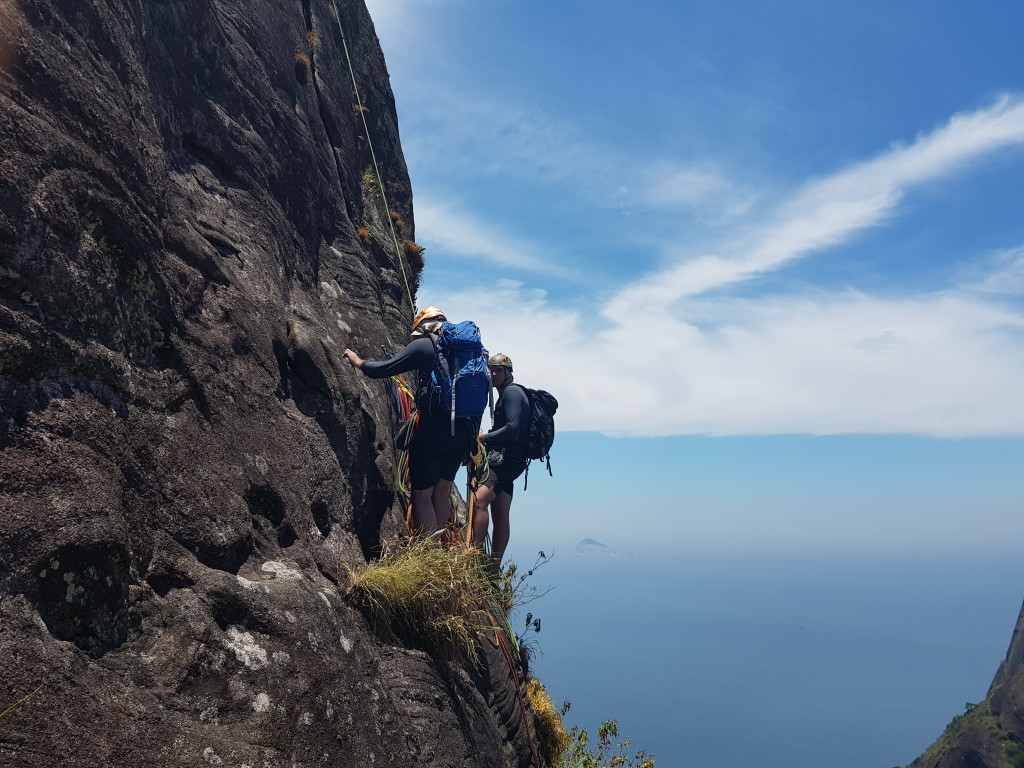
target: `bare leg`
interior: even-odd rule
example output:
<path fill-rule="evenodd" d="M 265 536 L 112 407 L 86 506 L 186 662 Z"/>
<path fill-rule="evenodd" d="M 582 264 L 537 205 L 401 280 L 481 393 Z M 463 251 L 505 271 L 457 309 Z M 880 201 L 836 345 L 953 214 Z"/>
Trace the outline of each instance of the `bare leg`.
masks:
<path fill-rule="evenodd" d="M 498 493 L 491 506 L 491 516 L 493 521 L 492 544 L 492 557 L 499 566 L 501 562 L 510 537 L 510 509 L 513 497 L 504 491 Z"/>
<path fill-rule="evenodd" d="M 436 519 L 432 498 L 434 487 L 412 491 L 412 512 L 416 535 L 428 535 L 434 532 Z"/>
<path fill-rule="evenodd" d="M 451 515 L 451 490 L 452 482 L 442 479 L 434 485 L 431 499 L 433 510 L 435 517 L 435 524 L 434 531 L 440 531 L 445 530 L 450 519 Z"/>
<path fill-rule="evenodd" d="M 485 485 L 481 485 L 474 493 L 474 504 L 473 541 L 476 546 L 482 546 L 486 540 L 488 529 L 489 520 L 488 507 L 495 498 L 494 490 Z"/>

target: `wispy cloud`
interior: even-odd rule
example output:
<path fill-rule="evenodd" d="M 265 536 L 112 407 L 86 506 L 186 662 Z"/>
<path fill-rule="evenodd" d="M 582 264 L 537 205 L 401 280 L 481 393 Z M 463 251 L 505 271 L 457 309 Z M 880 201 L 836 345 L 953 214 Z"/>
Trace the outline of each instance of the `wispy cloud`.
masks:
<path fill-rule="evenodd" d="M 1001 250 L 989 261 L 991 272 L 969 286 L 974 290 L 986 293 L 1002 294 L 1014 296 L 1024 296 L 1024 246 Z"/>
<path fill-rule="evenodd" d="M 429 177 L 437 193 L 450 178 L 463 187 L 471 183 L 506 184 L 513 180 L 545 190 L 578 208 L 630 212 L 663 212 L 677 218 L 681 213 L 711 227 L 732 221 L 748 211 L 759 195 L 724 165 L 705 155 L 691 158 L 668 157 L 640 142 L 624 145 L 599 138 L 580 124 L 572 111 L 563 112 L 526 94 L 509 94 L 475 82 L 471 71 L 445 55 L 445 39 L 458 33 L 458 14 L 451 9 L 468 0 L 372 0 L 368 3 L 391 69 L 401 74 L 394 79 L 401 118 L 403 145 L 415 186 Z M 416 39 L 423 45 L 402 43 Z"/>
<path fill-rule="evenodd" d="M 800 257 L 845 243 L 859 232 L 898 215 L 900 202 L 918 184 L 950 178 L 969 163 L 1024 142 L 1024 103 L 1008 97 L 989 109 L 955 117 L 938 130 L 802 187 L 763 224 L 742 237 L 721 244 L 721 254 L 686 260 L 629 284 L 599 309 L 555 307 L 545 294 L 508 281 L 499 286 L 500 303 L 473 291 L 441 293 L 448 312 L 480 321 L 488 346 L 512 355 L 523 382 L 561 393 L 560 427 L 631 435 L 879 432 L 955 436 L 1024 434 L 1024 410 L 1018 407 L 1020 381 L 1024 379 L 1024 314 L 1013 302 L 997 303 L 992 293 L 1014 294 L 1019 290 L 1024 261 L 1020 249 L 1006 250 L 987 276 L 943 291 L 883 299 L 852 291 L 734 298 L 719 289 L 778 270 Z"/>
<path fill-rule="evenodd" d="M 760 197 L 755 190 L 739 182 L 724 171 L 705 161 L 689 166 L 678 167 L 673 163 L 659 163 L 640 178 L 633 180 L 642 184 L 642 201 L 648 206 L 657 208 L 686 209 L 709 215 L 717 220 L 732 220 L 748 212 Z"/>
<path fill-rule="evenodd" d="M 535 244 L 519 241 L 501 232 L 494 223 L 481 221 L 471 214 L 449 202 L 443 202 L 435 198 L 419 196 L 415 208 L 418 229 L 426 234 L 420 239 L 431 249 L 439 249 L 449 256 L 462 257 L 493 266 L 499 266 L 514 271 L 522 271 L 558 277 L 574 282 L 578 281 L 578 276 L 543 258 L 541 248 Z"/>
<path fill-rule="evenodd" d="M 738 242 L 722 244 L 723 255 L 707 255 L 681 263 L 640 281 L 621 293 L 608 309 L 610 315 L 620 316 L 653 304 L 665 306 L 672 301 L 759 276 L 804 256 L 843 243 L 862 230 L 881 224 L 893 215 L 909 188 L 945 177 L 965 165 L 999 149 L 1024 144 L 1024 99 L 1006 97 L 990 108 L 952 118 L 947 125 L 905 147 L 895 147 L 875 158 L 808 184 L 791 199 L 780 206 L 769 222 Z"/>
<path fill-rule="evenodd" d="M 398 46 L 399 41 L 414 39 L 410 34 L 422 34 L 429 21 L 431 13 L 441 6 L 454 4 L 463 0 L 364 0 L 371 15 L 378 37 L 384 45 L 389 61 L 393 59 L 400 61 L 399 54 L 403 51 Z"/>

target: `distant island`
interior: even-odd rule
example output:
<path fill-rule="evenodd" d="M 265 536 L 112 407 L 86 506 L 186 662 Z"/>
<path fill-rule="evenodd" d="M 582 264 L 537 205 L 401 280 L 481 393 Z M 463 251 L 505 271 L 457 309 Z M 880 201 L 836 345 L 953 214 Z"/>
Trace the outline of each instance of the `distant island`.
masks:
<path fill-rule="evenodd" d="M 580 556 L 601 557 L 618 557 L 617 553 L 607 546 L 600 542 L 590 538 L 585 538 L 578 543 L 575 550 L 575 554 Z"/>

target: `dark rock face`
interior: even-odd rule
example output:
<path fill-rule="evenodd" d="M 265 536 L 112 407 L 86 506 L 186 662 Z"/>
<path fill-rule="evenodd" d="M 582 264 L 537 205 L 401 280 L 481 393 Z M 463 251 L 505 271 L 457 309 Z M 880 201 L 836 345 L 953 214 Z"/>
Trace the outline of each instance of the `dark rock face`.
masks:
<path fill-rule="evenodd" d="M 1024 763 L 1024 607 L 1022 607 L 1005 659 L 1000 665 L 988 692 L 986 699 L 970 712 L 955 719 L 947 728 L 942 737 L 923 755 L 912 763 L 910 768 L 1014 768 Z"/>
<path fill-rule="evenodd" d="M 485 643 L 479 668 L 471 670 L 378 640 L 341 598 L 347 571 L 405 528 L 395 477 L 391 406 L 383 387 L 352 372 L 339 354 L 346 344 L 373 358 L 405 343 L 417 273 L 407 275 L 386 227 L 393 209 L 413 238 L 411 194 L 384 62 L 362 0 L 0 0 L 0 710 L 42 684 L 36 696 L 0 720 L 0 764 L 7 766 L 478 766 L 528 766 L 530 752 L 508 665 Z M 343 27 L 367 112 L 356 103 L 342 47 Z M 388 205 L 377 190 L 363 114 L 380 164 Z"/>

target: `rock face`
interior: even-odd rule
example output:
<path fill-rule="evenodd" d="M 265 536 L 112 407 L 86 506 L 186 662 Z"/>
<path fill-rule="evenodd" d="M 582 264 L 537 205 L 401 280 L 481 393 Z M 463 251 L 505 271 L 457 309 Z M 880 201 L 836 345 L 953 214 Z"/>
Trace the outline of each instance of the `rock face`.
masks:
<path fill-rule="evenodd" d="M 968 712 L 954 719 L 939 739 L 908 768 L 1018 768 L 1024 764 L 1024 607 L 1023 605 L 1005 658 L 1000 665 L 984 702 L 969 707 Z"/>
<path fill-rule="evenodd" d="M 396 239 L 414 239 L 411 195 L 384 61 L 362 0 L 0 0 L 0 710 L 41 685 L 36 695 L 0 720 L 0 764 L 13 767 L 116 766 L 526 766 L 531 755 L 508 664 L 485 644 L 478 667 L 470 669 L 380 640 L 342 599 L 348 571 L 405 528 L 394 482 L 393 412 L 384 386 L 352 371 L 339 354 L 346 345 L 373 359 L 405 342 L 419 267 L 398 253 Z M 356 102 L 341 42 L 345 33 L 363 103 Z M 387 199 L 378 188 L 369 142 L 373 142 Z M 395 239 L 387 226 L 393 217 L 403 223 Z"/>

